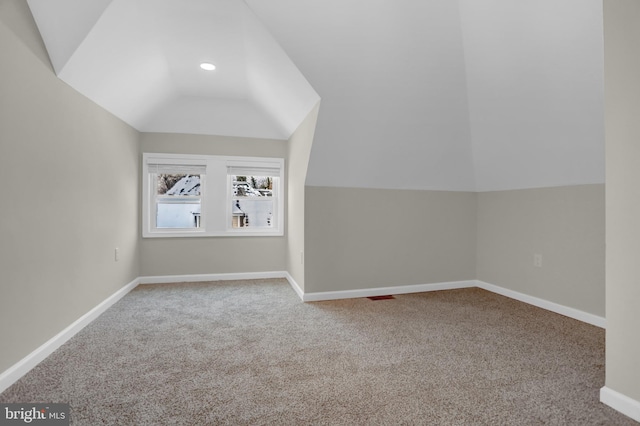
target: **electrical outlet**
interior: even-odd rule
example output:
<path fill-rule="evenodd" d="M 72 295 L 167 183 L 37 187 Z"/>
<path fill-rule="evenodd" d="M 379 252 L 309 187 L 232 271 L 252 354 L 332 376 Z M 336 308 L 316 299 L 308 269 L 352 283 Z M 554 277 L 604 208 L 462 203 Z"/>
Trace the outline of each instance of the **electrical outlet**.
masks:
<path fill-rule="evenodd" d="M 115 248 L 114 253 L 114 259 L 116 262 L 119 261 L 120 255 L 119 248 Z"/>
<path fill-rule="evenodd" d="M 540 254 L 534 254 L 534 266 L 540 268 L 542 267 L 542 255 Z"/>

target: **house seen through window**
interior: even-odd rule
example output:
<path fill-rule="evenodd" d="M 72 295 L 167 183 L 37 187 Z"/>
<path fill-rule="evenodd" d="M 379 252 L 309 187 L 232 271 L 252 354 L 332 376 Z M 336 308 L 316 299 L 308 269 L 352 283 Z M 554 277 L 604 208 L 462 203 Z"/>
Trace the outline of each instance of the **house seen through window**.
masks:
<path fill-rule="evenodd" d="M 197 174 L 157 174 L 157 181 L 156 214 L 156 228 L 200 228 L 201 201 L 201 175 Z"/>
<path fill-rule="evenodd" d="M 273 184 L 274 178 L 270 176 L 243 176 L 231 175 L 233 196 L 232 203 L 232 228 L 254 227 L 261 228 L 270 228 L 273 224 L 274 203 L 273 194 Z"/>

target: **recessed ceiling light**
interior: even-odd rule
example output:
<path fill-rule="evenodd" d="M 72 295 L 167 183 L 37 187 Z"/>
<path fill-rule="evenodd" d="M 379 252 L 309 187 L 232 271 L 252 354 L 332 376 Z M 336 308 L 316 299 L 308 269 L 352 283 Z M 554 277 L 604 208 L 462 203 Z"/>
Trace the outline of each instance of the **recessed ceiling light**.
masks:
<path fill-rule="evenodd" d="M 216 69 L 216 66 L 210 63 L 207 63 L 205 62 L 200 64 L 200 68 L 204 69 L 202 70 L 212 71 Z"/>

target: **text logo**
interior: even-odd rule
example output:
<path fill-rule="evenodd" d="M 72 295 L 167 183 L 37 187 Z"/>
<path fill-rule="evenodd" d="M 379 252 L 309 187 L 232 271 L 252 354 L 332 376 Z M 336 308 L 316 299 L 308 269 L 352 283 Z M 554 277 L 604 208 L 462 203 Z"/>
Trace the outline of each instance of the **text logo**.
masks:
<path fill-rule="evenodd" d="M 70 423 L 70 408 L 69 404 L 53 403 L 49 404 L 43 403 L 14 403 L 8 404 L 2 403 L 0 406 L 0 426 L 11 425 L 26 425 L 49 426 L 68 426 Z"/>

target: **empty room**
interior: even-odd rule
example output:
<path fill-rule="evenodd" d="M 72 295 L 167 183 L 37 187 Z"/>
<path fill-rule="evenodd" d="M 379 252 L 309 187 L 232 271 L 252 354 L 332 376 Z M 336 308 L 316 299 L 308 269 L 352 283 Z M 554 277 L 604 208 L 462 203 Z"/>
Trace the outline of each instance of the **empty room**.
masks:
<path fill-rule="evenodd" d="M 0 0 L 0 181 L 5 194 L 0 203 L 0 424 L 213 424 L 514 424 L 631 425 L 640 423 L 640 191 L 640 120 L 640 3 L 634 0 L 383 0 L 369 1 L 269 0 Z"/>

